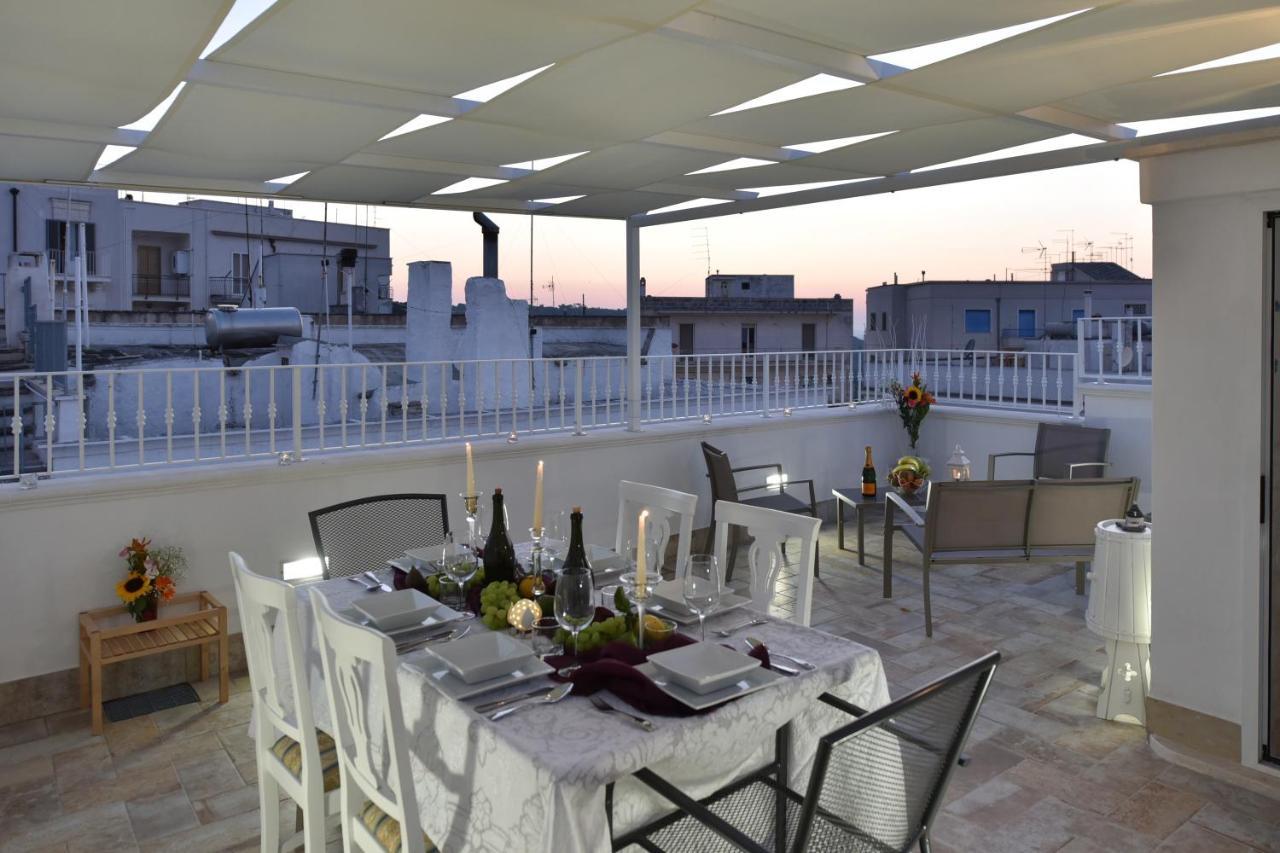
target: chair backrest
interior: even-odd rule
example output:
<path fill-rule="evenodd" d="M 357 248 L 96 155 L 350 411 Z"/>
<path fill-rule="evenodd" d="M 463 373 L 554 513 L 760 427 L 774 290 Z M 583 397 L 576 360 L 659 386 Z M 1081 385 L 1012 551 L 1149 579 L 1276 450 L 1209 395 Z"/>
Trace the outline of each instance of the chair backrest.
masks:
<path fill-rule="evenodd" d="M 737 502 L 739 498 L 738 492 L 731 464 L 726 453 L 703 441 L 701 445 L 710 481 L 713 509 L 716 502 L 722 501 Z"/>
<path fill-rule="evenodd" d="M 938 481 L 931 484 L 926 507 L 925 548 L 928 553 L 943 551 L 981 551 L 1025 548 L 1027 512 L 1035 482 L 1030 480 Z"/>
<path fill-rule="evenodd" d="M 1066 424 L 1041 422 L 1038 426 L 1036 439 L 1033 476 L 1037 478 L 1067 478 L 1072 475 L 1068 466 L 1075 463 L 1105 462 L 1109 443 L 1110 429 Z M 1104 476 L 1106 470 L 1100 465 L 1080 468 L 1075 473 L 1075 478 L 1096 478 Z"/>
<path fill-rule="evenodd" d="M 1137 478 L 1108 478 L 1104 479 L 1046 480 L 1037 481 L 1031 501 L 1027 535 L 1029 548 L 1080 546 L 1091 547 L 1095 541 L 1095 527 L 1102 520 L 1122 517 L 1137 495 L 1139 483 Z"/>
<path fill-rule="evenodd" d="M 259 575 L 251 571 L 239 553 L 229 552 L 230 567 L 234 582 L 256 716 L 257 736 L 261 747 L 260 756 L 274 743 L 280 733 L 287 735 L 300 743 L 303 750 L 303 767 L 319 767 L 319 755 L 298 616 L 298 604 L 294 588 L 284 582 Z M 283 634 L 286 672 L 277 672 L 276 637 Z M 291 690 L 288 705 L 281 702 L 282 674 Z"/>
<path fill-rule="evenodd" d="M 807 850 L 814 816 L 819 814 L 825 823 L 849 834 L 847 849 L 907 850 L 914 847 L 935 816 L 1001 655 L 995 651 L 891 703 L 821 737 L 793 849 Z M 841 849 L 840 843 L 824 837 L 825 849 Z"/>
<path fill-rule="evenodd" d="M 390 494 L 349 501 L 309 512 L 309 518 L 316 550 L 323 566 L 325 578 L 355 576 L 367 570 L 384 568 L 387 559 L 402 556 L 405 550 L 442 544 L 449 529 L 445 494 Z"/>
<path fill-rule="evenodd" d="M 651 545 L 648 571 L 655 571 L 666 554 L 672 533 L 673 520 L 678 538 L 674 577 L 679 578 L 683 576 L 690 552 L 697 496 L 666 488 L 623 480 L 619 488 L 619 512 L 614 551 L 621 554 L 627 542 L 635 538 L 639 515 L 644 509 L 649 511 L 646 537 Z"/>
<path fill-rule="evenodd" d="M 719 500 L 714 508 L 716 519 L 714 549 L 723 584 L 728 562 L 728 530 L 731 525 L 743 526 L 753 538 L 747 557 L 750 570 L 750 589 L 753 606 L 758 611 L 767 612 L 775 591 L 777 581 L 785 566 L 794 574 L 795 594 L 792 621 L 807 626 L 810 621 L 814 565 L 821 519 L 813 517 Z M 790 551 L 790 560 L 783 551 L 789 540 L 799 540 L 799 552 Z"/>
<path fill-rule="evenodd" d="M 360 805 L 367 800 L 400 824 L 401 851 L 424 851 L 423 833 L 407 753 L 407 738 L 397 680 L 394 644 L 389 637 L 339 617 L 320 590 L 313 587 L 308 591 L 316 621 L 316 629 L 341 776 L 344 836 L 366 850 L 380 849 L 376 838 L 369 831 L 360 817 Z M 380 738 L 382 749 L 375 749 L 374 738 Z"/>

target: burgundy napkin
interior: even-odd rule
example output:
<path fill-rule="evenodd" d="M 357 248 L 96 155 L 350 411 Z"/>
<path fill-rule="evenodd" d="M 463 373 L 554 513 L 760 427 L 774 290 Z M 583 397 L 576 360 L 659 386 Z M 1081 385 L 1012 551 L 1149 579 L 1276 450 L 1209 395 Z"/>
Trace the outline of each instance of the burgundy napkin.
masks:
<path fill-rule="evenodd" d="M 660 689 L 650 678 L 634 668 L 647 660 L 649 654 L 690 645 L 697 641 L 677 632 L 664 642 L 648 650 L 642 650 L 629 643 L 616 641 L 582 655 L 580 668 L 567 676 L 552 675 L 553 680 L 573 682 L 575 695 L 589 696 L 600 690 L 607 690 L 643 713 L 665 716 L 691 716 L 711 710 L 695 711 Z M 575 663 L 573 655 L 547 657 L 546 662 L 557 669 Z M 759 660 L 766 669 L 769 665 L 768 650 L 762 645 L 752 650 L 748 655 Z M 610 618 L 613 612 L 598 607 L 596 619 Z"/>

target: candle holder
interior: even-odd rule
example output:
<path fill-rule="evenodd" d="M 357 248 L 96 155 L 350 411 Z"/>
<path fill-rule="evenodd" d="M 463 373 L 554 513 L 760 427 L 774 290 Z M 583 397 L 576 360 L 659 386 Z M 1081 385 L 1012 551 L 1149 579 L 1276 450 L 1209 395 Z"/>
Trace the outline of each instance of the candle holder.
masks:
<path fill-rule="evenodd" d="M 535 600 L 546 593 L 546 589 L 543 577 L 544 570 L 543 565 L 543 545 L 544 527 L 530 527 L 529 531 L 532 543 L 532 549 L 530 563 L 534 579 L 532 591 Z"/>
<path fill-rule="evenodd" d="M 628 597 L 635 607 L 637 616 L 637 645 L 643 652 L 644 646 L 644 628 L 646 604 L 653 591 L 653 586 L 649 583 L 639 584 L 637 572 L 633 570 L 622 575 L 619 580 L 628 593 Z"/>
<path fill-rule="evenodd" d="M 478 550 L 476 546 L 479 536 L 480 525 L 481 503 L 484 493 L 478 492 L 469 495 L 465 492 L 459 494 L 463 504 L 468 527 L 468 536 L 467 545 L 475 557 Z"/>

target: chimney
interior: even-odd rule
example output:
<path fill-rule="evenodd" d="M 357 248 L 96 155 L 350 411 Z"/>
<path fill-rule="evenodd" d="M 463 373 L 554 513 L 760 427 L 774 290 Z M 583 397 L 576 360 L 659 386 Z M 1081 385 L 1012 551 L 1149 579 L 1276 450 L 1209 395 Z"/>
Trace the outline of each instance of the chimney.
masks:
<path fill-rule="evenodd" d="M 893 277 L 893 284 L 896 285 L 899 283 L 898 275 L 897 272 L 894 272 Z"/>
<path fill-rule="evenodd" d="M 499 227 L 486 215 L 479 211 L 473 211 L 473 220 L 481 226 L 483 239 L 483 277 L 488 278 L 498 279 L 498 243 Z"/>

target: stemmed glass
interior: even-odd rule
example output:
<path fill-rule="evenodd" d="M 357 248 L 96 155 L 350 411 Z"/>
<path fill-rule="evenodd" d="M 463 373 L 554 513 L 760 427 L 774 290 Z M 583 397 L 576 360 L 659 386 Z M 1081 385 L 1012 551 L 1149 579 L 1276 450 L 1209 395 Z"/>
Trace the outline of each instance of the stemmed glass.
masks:
<path fill-rule="evenodd" d="M 693 555 L 689 559 L 683 582 L 683 599 L 688 608 L 698 616 L 701 630 L 701 641 L 706 643 L 705 628 L 705 617 L 718 604 L 721 594 L 721 581 L 715 556 L 709 555 Z"/>
<path fill-rule="evenodd" d="M 543 551 L 544 565 L 554 573 L 559 574 L 567 548 L 570 530 L 570 524 L 568 513 L 563 510 L 551 516 L 549 526 L 544 530 Z"/>
<path fill-rule="evenodd" d="M 593 579 L 590 571 L 571 570 L 561 574 L 557 580 L 555 595 L 555 615 L 560 625 L 572 634 L 574 642 L 574 653 L 577 658 L 579 651 L 578 639 L 580 631 L 592 622 L 595 614 L 595 600 Z"/>
<path fill-rule="evenodd" d="M 441 566 L 443 571 L 457 586 L 457 608 L 459 612 L 466 612 L 466 605 L 465 584 L 478 572 L 478 565 L 474 554 L 460 554 L 455 551 L 452 533 L 446 535 L 442 550 Z"/>

